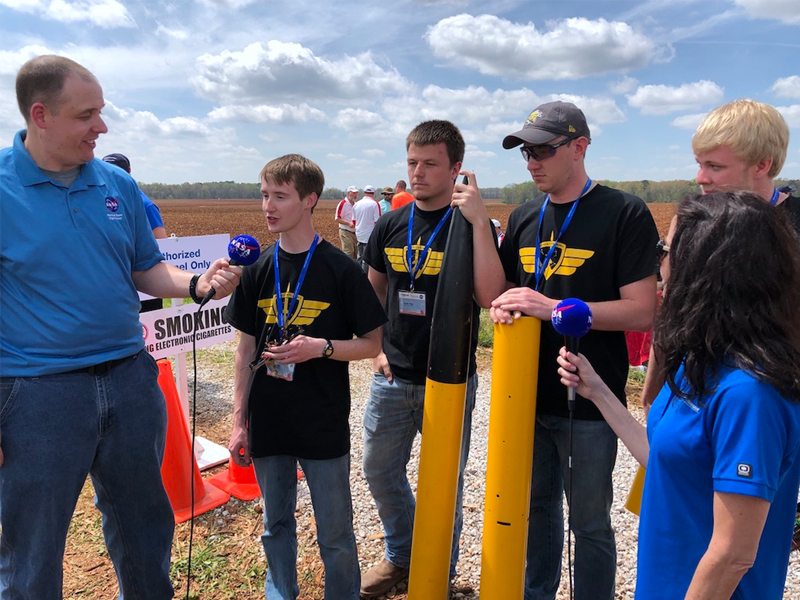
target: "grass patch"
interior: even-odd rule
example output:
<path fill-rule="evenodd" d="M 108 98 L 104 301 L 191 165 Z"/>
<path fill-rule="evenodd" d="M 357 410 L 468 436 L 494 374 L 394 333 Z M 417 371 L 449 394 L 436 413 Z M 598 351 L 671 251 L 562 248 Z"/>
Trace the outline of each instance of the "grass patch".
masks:
<path fill-rule="evenodd" d="M 493 341 L 494 325 L 489 315 L 489 311 L 486 309 L 481 309 L 480 314 L 480 321 L 478 333 L 478 346 L 490 348 L 493 347 Z"/>

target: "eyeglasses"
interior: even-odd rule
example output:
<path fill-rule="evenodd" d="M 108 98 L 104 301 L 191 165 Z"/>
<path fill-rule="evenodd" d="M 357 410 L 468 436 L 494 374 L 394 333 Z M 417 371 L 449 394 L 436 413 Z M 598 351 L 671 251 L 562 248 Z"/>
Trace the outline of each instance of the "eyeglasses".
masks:
<path fill-rule="evenodd" d="M 571 142 L 574 138 L 568 138 L 556 144 L 550 145 L 545 144 L 534 146 L 524 146 L 520 147 L 520 151 L 523 157 L 526 162 L 532 158 L 535 160 L 540 161 L 554 156 L 558 148 Z"/>
<path fill-rule="evenodd" d="M 658 261 L 660 262 L 666 257 L 670 250 L 670 246 L 663 240 L 659 240 L 656 245 L 656 247 L 658 254 Z"/>

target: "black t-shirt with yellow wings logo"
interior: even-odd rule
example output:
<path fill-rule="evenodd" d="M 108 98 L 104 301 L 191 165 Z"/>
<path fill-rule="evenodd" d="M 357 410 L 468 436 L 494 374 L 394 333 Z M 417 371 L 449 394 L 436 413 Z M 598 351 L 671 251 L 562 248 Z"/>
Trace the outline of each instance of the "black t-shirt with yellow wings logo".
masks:
<path fill-rule="evenodd" d="M 538 291 L 550 298 L 559 299 L 574 297 L 590 303 L 620 299 L 619 288 L 655 274 L 657 233 L 652 217 L 645 203 L 637 197 L 599 184 L 581 199 L 568 228 L 558 241 L 549 264 L 543 265 L 544 271 Z M 518 286 L 535 287 L 534 264 L 537 232 L 540 213 L 545 197 L 541 196 L 515 209 L 511 216 L 500 252 L 507 280 Z M 592 330 L 580 342 L 580 351 L 585 354 L 612 391 L 624 402 L 628 367 L 627 349 L 623 333 Z M 567 416 L 566 389 L 560 382 L 557 371 L 556 355 L 564 342 L 548 321 L 542 325 L 537 402 L 537 413 Z M 542 224 L 540 262 L 548 254 L 573 203 L 556 205 L 551 202 L 547 206 Z M 590 401 L 581 398 L 576 405 L 575 418 L 601 421 L 601 415 Z"/>
<path fill-rule="evenodd" d="M 426 381 L 430 338 L 431 322 L 438 281 L 449 231 L 450 219 L 445 223 L 434 240 L 415 277 L 414 290 L 426 293 L 426 316 L 399 314 L 399 291 L 408 291 L 411 283 L 408 261 L 408 223 L 411 205 L 407 204 L 382 216 L 376 225 L 365 251 L 364 258 L 368 265 L 379 272 L 386 274 L 388 282 L 386 309 L 389 320 L 384 327 L 383 348 L 394 375 L 404 380 L 423 385 Z M 431 211 L 425 211 L 416 207 L 412 235 L 413 268 L 415 267 L 433 231 L 446 212 L 447 208 Z M 477 345 L 479 318 L 479 307 L 473 302 L 473 313 L 470 376 L 476 372 L 475 353 Z"/>
<path fill-rule="evenodd" d="M 342 456 L 350 450 L 349 414 L 350 410 L 350 388 L 347 362 L 319 357 L 296 365 L 292 382 L 268 376 L 264 367 L 256 371 L 249 398 L 249 439 L 251 456 L 287 455 L 312 459 L 327 459 Z M 314 252 L 292 315 L 288 311 L 307 253 L 291 254 L 279 250 L 282 299 L 284 322 L 291 332 L 299 327 L 310 337 L 341 340 L 363 335 L 382 325 L 387 320 L 384 312 L 366 276 L 356 262 L 326 241 L 322 239 Z M 234 292 L 226 310 L 226 318 L 233 327 L 256 338 L 259 354 L 266 336 L 275 341 L 278 335 L 272 246 L 263 251 L 258 261 L 244 270 L 240 284 Z"/>

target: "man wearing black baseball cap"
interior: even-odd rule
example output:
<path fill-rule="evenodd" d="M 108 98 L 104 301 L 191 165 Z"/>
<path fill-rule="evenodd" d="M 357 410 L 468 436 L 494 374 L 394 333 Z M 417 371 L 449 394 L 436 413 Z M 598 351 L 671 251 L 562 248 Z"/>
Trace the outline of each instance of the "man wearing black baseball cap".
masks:
<path fill-rule="evenodd" d="M 593 313 L 592 329 L 582 338 L 580 351 L 592 361 L 601 377 L 624 404 L 628 362 L 624 330 L 646 331 L 651 325 L 656 308 L 655 247 L 658 237 L 653 219 L 641 198 L 592 182 L 585 170 L 584 161 L 591 135 L 583 112 L 572 103 L 557 101 L 541 105 L 530 114 L 521 129 L 503 139 L 504 149 L 519 147 L 528 170 L 542 195 L 516 208 L 510 216 L 500 255 L 509 288 L 494 301 L 490 310 L 493 321 L 510 324 L 523 313 L 549 322 L 553 307 L 563 298 L 574 297 L 587 301 Z M 612 476 L 618 444 L 614 433 L 591 402 L 579 396 L 571 415 L 566 400 L 566 388 L 561 385 L 555 364 L 563 339 L 551 326 L 543 326 L 541 336 L 525 588 L 525 600 L 554 600 L 560 584 L 563 532 L 562 492 L 571 486 L 570 526 L 575 535 L 575 597 L 579 600 L 613 600 L 615 584 L 616 549 L 610 514 L 613 493 Z M 572 483 L 566 465 L 572 456 Z M 569 447 L 570 417 L 572 421 L 572 451 Z"/>

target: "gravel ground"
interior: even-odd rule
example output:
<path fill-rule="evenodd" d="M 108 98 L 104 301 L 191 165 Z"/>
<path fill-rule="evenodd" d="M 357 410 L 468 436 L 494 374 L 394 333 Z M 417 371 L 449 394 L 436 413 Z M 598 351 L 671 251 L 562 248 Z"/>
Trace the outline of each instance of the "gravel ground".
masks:
<path fill-rule="evenodd" d="M 456 598 L 478 599 L 480 580 L 481 541 L 491 380 L 490 354 L 479 368 L 480 380 L 475 411 L 473 417 L 472 444 L 465 477 L 464 520 L 456 585 L 474 589 L 454 594 Z M 351 481 L 354 509 L 354 523 L 362 572 L 381 560 L 383 553 L 382 527 L 361 468 L 363 448 L 361 419 L 368 396 L 369 384 L 372 374 L 370 361 L 359 361 L 350 364 L 352 403 L 350 423 L 352 434 L 352 462 Z M 620 443 L 614 478 L 614 502 L 612 508 L 612 520 L 616 533 L 618 559 L 616 599 L 633 598 L 635 586 L 638 518 L 623 508 L 638 465 L 624 445 Z M 227 360 L 219 364 L 209 364 L 204 359 L 199 365 L 198 422 L 229 422 L 232 392 L 232 378 L 224 375 L 230 371 Z M 784 599 L 800 600 L 800 553 L 792 552 Z M 298 491 L 298 528 L 310 528 L 312 511 L 308 489 L 302 482 Z M 419 435 L 417 437 L 409 469 L 409 477 L 415 490 L 419 450 Z M 568 599 L 565 557 L 559 599 Z M 231 356 L 236 344 L 230 342 L 216 347 L 213 351 Z M 405 598 L 405 589 L 401 588 L 386 597 Z M 642 412 L 636 405 L 630 409 L 640 421 L 644 420 Z"/>

